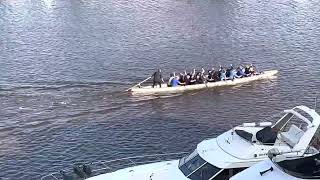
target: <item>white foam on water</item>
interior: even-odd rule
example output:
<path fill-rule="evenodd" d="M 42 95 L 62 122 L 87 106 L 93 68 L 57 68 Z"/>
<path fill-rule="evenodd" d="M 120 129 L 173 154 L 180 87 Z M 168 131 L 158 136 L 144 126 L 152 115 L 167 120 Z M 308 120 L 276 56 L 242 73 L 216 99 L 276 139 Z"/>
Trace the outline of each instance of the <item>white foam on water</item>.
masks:
<path fill-rule="evenodd" d="M 47 7 L 45 8 L 52 9 L 53 8 L 56 2 L 55 0 L 43 0 L 43 4 Z"/>

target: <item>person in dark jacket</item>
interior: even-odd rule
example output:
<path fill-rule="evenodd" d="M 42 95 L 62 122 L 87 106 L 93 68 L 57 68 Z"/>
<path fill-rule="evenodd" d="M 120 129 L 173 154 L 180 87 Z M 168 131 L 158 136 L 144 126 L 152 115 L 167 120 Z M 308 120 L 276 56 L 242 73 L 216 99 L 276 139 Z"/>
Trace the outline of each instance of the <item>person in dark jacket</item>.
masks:
<path fill-rule="evenodd" d="M 219 71 L 214 71 L 212 75 L 212 77 L 215 82 L 220 80 L 220 78 L 219 73 L 220 75 Z"/>
<path fill-rule="evenodd" d="M 213 67 L 212 69 L 208 71 L 208 75 L 207 80 L 209 82 L 215 82 L 216 81 L 214 77 L 214 76 L 216 73 L 215 69 Z"/>
<path fill-rule="evenodd" d="M 185 77 L 185 85 L 191 85 L 191 79 L 190 81 L 191 75 L 189 72 Z"/>
<path fill-rule="evenodd" d="M 153 83 L 152 87 L 154 88 L 155 85 L 159 85 L 161 89 L 161 83 L 164 82 L 161 71 L 161 69 L 157 69 L 159 70 L 157 71 L 152 75 L 153 79 Z"/>

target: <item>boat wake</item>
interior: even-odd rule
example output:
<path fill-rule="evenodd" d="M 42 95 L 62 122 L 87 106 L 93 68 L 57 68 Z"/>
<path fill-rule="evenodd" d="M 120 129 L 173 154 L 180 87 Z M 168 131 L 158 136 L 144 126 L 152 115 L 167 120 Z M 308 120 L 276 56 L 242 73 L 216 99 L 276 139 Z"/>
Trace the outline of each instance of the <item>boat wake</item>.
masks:
<path fill-rule="evenodd" d="M 38 82 L 26 83 L 6 84 L 0 84 L 0 91 L 13 91 L 26 89 L 45 90 L 52 90 L 56 89 L 56 90 L 72 88 L 78 88 L 85 87 L 83 88 L 89 87 L 87 88 L 94 87 L 102 87 L 109 86 L 113 87 L 120 86 L 125 86 L 129 84 L 130 83 L 126 83 L 115 81 L 94 81 L 90 82 L 82 81 L 56 81 L 54 82 Z"/>

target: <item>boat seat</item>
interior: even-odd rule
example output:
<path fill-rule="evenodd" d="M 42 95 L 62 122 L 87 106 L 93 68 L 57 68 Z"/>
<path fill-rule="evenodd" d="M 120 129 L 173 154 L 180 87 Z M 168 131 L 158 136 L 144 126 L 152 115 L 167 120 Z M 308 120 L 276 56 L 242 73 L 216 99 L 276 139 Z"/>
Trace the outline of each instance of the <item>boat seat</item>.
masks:
<path fill-rule="evenodd" d="M 303 135 L 304 133 L 301 129 L 296 126 L 297 125 L 292 124 L 287 132 L 283 132 L 279 135 L 281 135 L 281 139 L 287 143 L 292 147 L 293 147 L 298 143 L 300 139 Z"/>
<path fill-rule="evenodd" d="M 260 130 L 256 133 L 256 139 L 261 142 L 261 143 L 265 145 L 269 145 L 273 146 L 277 138 L 277 132 L 276 132 L 269 126 L 267 126 Z"/>
<path fill-rule="evenodd" d="M 252 143 L 252 140 L 253 134 L 250 133 L 243 130 L 240 130 L 236 129 L 235 131 L 237 135 L 238 135 L 249 142 Z"/>

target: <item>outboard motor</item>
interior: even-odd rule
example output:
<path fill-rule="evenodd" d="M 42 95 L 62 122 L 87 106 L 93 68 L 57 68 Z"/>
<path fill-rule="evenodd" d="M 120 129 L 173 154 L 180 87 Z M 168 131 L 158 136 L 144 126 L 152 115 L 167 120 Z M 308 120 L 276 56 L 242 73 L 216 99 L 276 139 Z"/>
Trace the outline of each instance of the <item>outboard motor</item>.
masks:
<path fill-rule="evenodd" d="M 83 172 L 88 176 L 86 177 L 90 177 L 92 174 L 92 170 L 90 166 L 85 164 L 83 164 L 82 169 L 83 167 Z"/>
<path fill-rule="evenodd" d="M 65 174 L 67 173 L 62 170 L 60 172 L 61 176 L 62 174 L 62 179 L 65 180 L 75 180 L 75 178 L 71 175 Z"/>
<path fill-rule="evenodd" d="M 80 178 L 85 178 L 85 174 L 83 170 L 84 169 L 80 167 L 82 166 L 74 166 L 73 169 L 74 173 Z"/>

